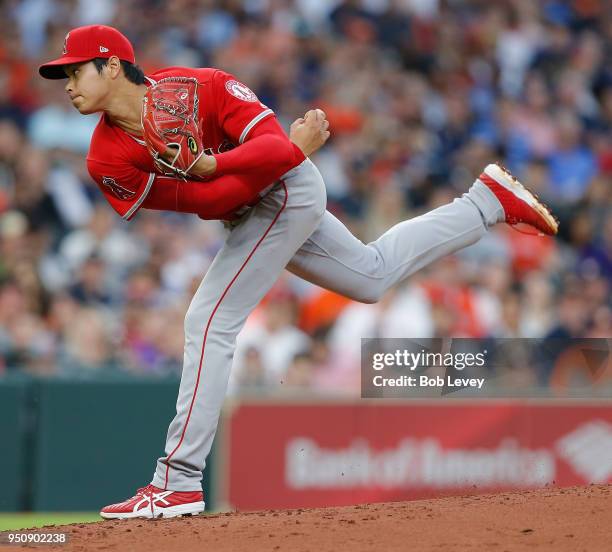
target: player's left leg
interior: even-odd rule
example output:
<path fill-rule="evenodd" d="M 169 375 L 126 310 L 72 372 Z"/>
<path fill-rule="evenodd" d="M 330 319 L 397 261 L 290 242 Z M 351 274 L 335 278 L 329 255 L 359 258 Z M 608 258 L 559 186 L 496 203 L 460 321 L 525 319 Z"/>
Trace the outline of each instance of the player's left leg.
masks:
<path fill-rule="evenodd" d="M 176 415 L 169 426 L 164 455 L 158 459 L 151 484 L 138 490 L 135 496 L 102 509 L 101 516 L 108 519 L 169 516 L 200 513 L 204 508 L 201 480 L 205 462 L 211 448 L 228 383 L 237 337 L 248 316 L 274 283 L 294 254 L 318 225 L 325 211 L 326 193 L 322 177 L 310 160 L 306 160 L 285 175 L 228 233 L 224 244 L 206 273 L 192 300 L 185 317 L 185 340 L 184 361 L 176 407 Z"/>
<path fill-rule="evenodd" d="M 286 269 L 308 281 L 361 302 L 370 303 L 378 301 L 390 287 L 438 259 L 473 244 L 486 234 L 488 228 L 500 222 L 526 222 L 544 233 L 552 234 L 556 232 L 556 221 L 544 206 L 507 172 L 496 165 L 489 165 L 466 193 L 452 202 L 420 216 L 395 225 L 375 241 L 365 245 L 328 211 L 317 228 L 292 259 Z"/>

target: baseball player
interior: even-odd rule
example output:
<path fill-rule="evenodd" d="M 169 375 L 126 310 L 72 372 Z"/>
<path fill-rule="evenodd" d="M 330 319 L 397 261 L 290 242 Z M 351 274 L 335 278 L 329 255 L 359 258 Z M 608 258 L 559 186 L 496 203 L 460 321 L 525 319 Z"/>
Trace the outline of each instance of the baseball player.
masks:
<path fill-rule="evenodd" d="M 205 509 L 201 480 L 225 395 L 237 337 L 248 316 L 285 268 L 307 280 L 360 302 L 375 303 L 392 286 L 441 257 L 475 243 L 496 223 L 527 223 L 543 234 L 556 234 L 558 222 L 541 202 L 499 165 L 488 165 L 466 194 L 447 205 L 392 227 L 375 242 L 365 245 L 326 209 L 326 193 L 323 179 L 309 158 L 330 136 L 323 112 L 313 109 L 294 123 L 287 138 L 272 113 L 245 84 L 219 69 L 172 67 L 147 76 L 136 66 L 133 48 L 127 38 L 114 28 L 96 25 L 73 29 L 67 34 L 62 56 L 39 67 L 41 76 L 52 79 L 67 79 L 65 89 L 73 106 L 83 114 L 102 112 L 86 158 L 89 172 L 113 208 L 128 221 L 142 208 L 194 213 L 203 218 L 229 221 L 226 240 L 203 279 L 185 315 L 184 364 L 174 418 L 169 427 L 164 455 L 158 459 L 152 482 L 125 501 L 102 508 L 102 518 L 165 517 L 200 513 Z"/>

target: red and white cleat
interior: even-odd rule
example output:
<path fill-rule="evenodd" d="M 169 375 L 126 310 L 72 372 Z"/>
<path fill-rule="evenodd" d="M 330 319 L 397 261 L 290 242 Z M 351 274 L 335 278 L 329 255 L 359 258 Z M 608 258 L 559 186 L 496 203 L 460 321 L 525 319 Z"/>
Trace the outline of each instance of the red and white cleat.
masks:
<path fill-rule="evenodd" d="M 148 486 L 138 489 L 136 495 L 122 502 L 104 507 L 100 512 L 100 516 L 107 519 L 148 518 L 175 517 L 183 515 L 193 515 L 203 513 L 205 506 L 202 491 L 187 492 L 164 490 L 149 484 Z"/>
<path fill-rule="evenodd" d="M 527 224 L 537 229 L 540 234 L 553 235 L 557 234 L 558 228 L 558 222 L 548 207 L 538 199 L 538 197 L 517 180 L 510 172 L 498 163 L 488 165 L 478 179 L 493 192 L 502 205 L 505 215 L 505 222 L 512 226 L 521 223 Z"/>

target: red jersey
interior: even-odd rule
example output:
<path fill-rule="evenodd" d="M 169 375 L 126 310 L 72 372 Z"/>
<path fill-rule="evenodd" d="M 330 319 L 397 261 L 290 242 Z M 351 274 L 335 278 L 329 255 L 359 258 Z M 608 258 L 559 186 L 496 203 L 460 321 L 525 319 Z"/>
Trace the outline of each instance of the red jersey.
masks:
<path fill-rule="evenodd" d="M 229 74 L 215 68 L 201 68 L 171 67 L 159 71 L 146 78 L 150 84 L 155 84 L 157 80 L 167 77 L 181 76 L 198 78 L 199 122 L 207 154 L 223 153 L 243 143 L 257 124 L 267 118 L 274 115 L 273 111 L 260 102 L 252 91 Z M 93 134 L 87 159 L 88 170 L 111 205 L 124 219 L 130 220 L 142 205 L 156 180 L 164 177 L 157 171 L 143 140 L 125 131 L 111 122 L 107 115 L 103 114 Z"/>

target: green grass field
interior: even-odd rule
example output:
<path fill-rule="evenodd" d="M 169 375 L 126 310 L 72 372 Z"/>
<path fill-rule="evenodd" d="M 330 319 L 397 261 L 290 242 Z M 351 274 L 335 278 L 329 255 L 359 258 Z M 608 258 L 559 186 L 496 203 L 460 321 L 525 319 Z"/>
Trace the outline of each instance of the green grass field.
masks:
<path fill-rule="evenodd" d="M 60 512 L 56 513 L 52 512 L 28 512 L 26 513 L 0 513 L 0 531 L 12 530 L 37 527 L 41 527 L 45 525 L 59 525 L 83 522 L 102 521 L 97 512 Z"/>

